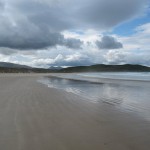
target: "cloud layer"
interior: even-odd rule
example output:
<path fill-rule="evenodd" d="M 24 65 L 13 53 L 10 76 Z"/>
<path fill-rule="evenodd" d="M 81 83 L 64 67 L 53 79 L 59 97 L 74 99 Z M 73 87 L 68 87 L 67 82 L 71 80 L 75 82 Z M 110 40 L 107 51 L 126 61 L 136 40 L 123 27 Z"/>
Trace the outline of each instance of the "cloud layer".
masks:
<path fill-rule="evenodd" d="M 102 63 L 111 64 L 134 63 L 138 63 L 148 65 L 150 65 L 149 41 L 150 35 L 150 24 L 141 25 L 136 29 L 132 35 L 125 36 L 117 35 L 112 32 L 113 28 L 130 20 L 144 14 L 147 6 L 147 0 L 74 0 L 0 0 L 0 61 L 3 61 L 17 63 L 39 67 L 60 66 L 65 66 L 88 65 Z"/>
<path fill-rule="evenodd" d="M 83 1 L 75 0 L 42 0 L 12 0 L 14 1 L 6 0 L 1 0 L 0 3 L 1 12 L 0 15 L 0 47 L 4 47 L 14 49 L 41 49 L 58 45 L 65 46 L 70 48 L 77 49 L 81 48 L 82 42 L 78 39 L 65 39 L 62 32 L 68 30 L 86 30 L 90 29 L 99 30 L 104 30 L 109 29 L 121 23 L 130 19 L 138 14 L 145 6 L 145 0 L 110 0 L 81 0 Z"/>

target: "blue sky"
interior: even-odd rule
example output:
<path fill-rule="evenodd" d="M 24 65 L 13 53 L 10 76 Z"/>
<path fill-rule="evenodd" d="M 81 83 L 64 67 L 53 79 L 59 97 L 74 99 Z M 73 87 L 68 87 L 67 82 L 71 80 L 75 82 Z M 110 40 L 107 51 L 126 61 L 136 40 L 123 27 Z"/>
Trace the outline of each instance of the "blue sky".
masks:
<path fill-rule="evenodd" d="M 150 66 L 150 41 L 149 43 L 150 35 L 150 0 L 81 0 L 41 0 L 0 0 L 0 62 L 9 62 L 27 65 L 35 67 L 66 66 L 90 65 L 103 63 L 104 64 L 140 64 Z"/>
<path fill-rule="evenodd" d="M 145 15 L 141 16 L 140 16 L 137 18 L 131 20 L 127 22 L 123 23 L 120 25 L 117 26 L 117 28 L 116 26 L 112 32 L 114 34 L 116 34 L 122 36 L 129 36 L 135 33 L 136 31 L 135 32 L 136 27 L 137 27 L 150 22 L 150 13 L 148 10 Z"/>

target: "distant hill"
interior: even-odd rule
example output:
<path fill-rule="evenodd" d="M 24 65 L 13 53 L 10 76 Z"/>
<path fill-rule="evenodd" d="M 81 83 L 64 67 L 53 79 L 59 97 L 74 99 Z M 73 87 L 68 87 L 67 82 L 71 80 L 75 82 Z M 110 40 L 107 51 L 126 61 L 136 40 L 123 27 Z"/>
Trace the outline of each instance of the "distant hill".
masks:
<path fill-rule="evenodd" d="M 41 68 L 33 68 L 29 66 L 21 65 L 17 64 L 9 63 L 0 62 L 0 73 L 65 73 L 82 72 L 150 72 L 150 67 L 148 67 L 140 65 L 133 65 L 129 64 L 121 65 L 107 65 L 101 64 L 89 66 L 81 66 L 65 68 L 57 67 L 51 67 L 47 69 Z"/>
<path fill-rule="evenodd" d="M 72 67 L 61 69 L 60 72 L 67 72 L 65 73 L 74 72 L 150 72 L 150 67 L 148 67 L 140 65 L 133 65 L 129 64 L 121 65 L 111 65 L 97 64 L 99 65 L 86 66 L 82 66 Z"/>
<path fill-rule="evenodd" d="M 48 73 L 53 71 L 49 69 L 39 68 L 34 68 L 29 66 L 17 64 L 5 62 L 0 62 L 0 73 Z"/>
<path fill-rule="evenodd" d="M 56 67 L 52 66 L 48 68 L 51 70 L 55 70 L 53 71 L 57 70 L 60 70 L 64 68 L 60 67 Z"/>
<path fill-rule="evenodd" d="M 26 69 L 33 68 L 25 65 L 16 64 L 7 62 L 6 62 L 0 62 L 0 67 L 9 68 L 28 68 Z"/>

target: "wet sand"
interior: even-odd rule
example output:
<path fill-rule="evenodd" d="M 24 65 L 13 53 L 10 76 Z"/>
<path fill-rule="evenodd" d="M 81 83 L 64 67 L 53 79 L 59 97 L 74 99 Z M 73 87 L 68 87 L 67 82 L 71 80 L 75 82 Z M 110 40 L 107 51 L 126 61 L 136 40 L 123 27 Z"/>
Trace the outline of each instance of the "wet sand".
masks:
<path fill-rule="evenodd" d="M 131 112 L 126 112 L 120 111 L 113 106 L 108 104 L 91 103 L 83 99 L 79 96 L 56 89 L 49 88 L 42 84 L 37 82 L 37 78 L 44 75 L 28 74 L 4 74 L 0 76 L 0 150 L 150 150 L 150 123 L 143 118 Z"/>

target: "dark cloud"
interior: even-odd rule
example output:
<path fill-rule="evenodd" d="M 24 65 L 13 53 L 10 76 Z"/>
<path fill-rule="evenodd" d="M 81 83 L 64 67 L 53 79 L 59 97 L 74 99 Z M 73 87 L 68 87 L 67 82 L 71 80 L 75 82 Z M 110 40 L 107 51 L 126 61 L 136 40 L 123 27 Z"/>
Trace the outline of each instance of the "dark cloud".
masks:
<path fill-rule="evenodd" d="M 0 15 L 0 47 L 5 47 L 15 49 L 42 49 L 48 47 L 59 45 L 66 46 L 70 48 L 77 49 L 81 47 L 82 43 L 79 39 L 65 39 L 61 32 L 72 29 L 74 30 L 79 29 L 106 29 L 111 28 L 133 17 L 143 9 L 146 3 L 144 2 L 147 0 L 82 0 L 45 0 L 12 0 L 14 1 L 6 0 L 0 0 L 0 8 L 2 7 Z"/>
<path fill-rule="evenodd" d="M 96 45 L 97 45 L 99 49 L 116 49 L 123 48 L 123 47 L 122 43 L 118 42 L 114 37 L 110 36 L 103 36 L 101 41 L 96 41 Z"/>
<path fill-rule="evenodd" d="M 14 2 L 6 3 L 9 6 L 4 9 L 2 14 L 0 14 L 0 47 L 4 47 L 13 49 L 26 50 L 30 50 L 42 49 L 59 45 L 68 47 L 72 49 L 76 49 L 75 48 L 79 49 L 83 43 L 79 39 L 69 38 L 70 39 L 65 38 L 61 32 L 62 31 L 68 28 L 69 24 L 69 22 L 67 22 L 63 21 L 63 19 L 65 14 L 62 8 L 58 11 L 55 10 L 57 9 L 58 10 L 59 5 L 47 5 L 47 2 L 45 1 L 42 2 L 34 0 L 29 1 L 27 0 L 17 1 L 19 0 L 14 0 Z M 0 5 L 1 7 L 1 2 Z"/>
<path fill-rule="evenodd" d="M 77 39 L 72 38 L 70 39 L 64 38 L 64 36 L 59 33 L 53 33 L 47 32 L 49 33 L 43 32 L 42 31 L 40 35 L 40 30 L 39 32 L 34 34 L 34 32 L 32 35 L 28 34 L 29 31 L 27 31 L 27 34 L 26 36 L 23 34 L 17 32 L 12 35 L 14 33 L 12 33 L 4 38 L 0 38 L 0 46 L 3 47 L 14 49 L 26 50 L 39 49 L 43 49 L 49 47 L 51 47 L 59 45 L 68 47 L 72 49 L 79 49 L 83 43 L 83 42 Z"/>
<path fill-rule="evenodd" d="M 14 33 L 14 35 L 10 35 L 9 37 L 9 35 L 4 38 L 0 38 L 0 45 L 1 47 L 5 47 L 13 49 L 23 49 L 21 50 L 28 49 L 40 49 L 45 48 L 50 46 L 54 46 L 58 44 L 63 40 L 63 36 L 59 35 L 61 34 L 54 33 L 56 34 L 52 33 L 47 34 L 43 35 L 45 34 L 37 35 L 37 37 L 35 33 L 35 35 L 27 36 L 22 35 L 19 33 Z"/>
<path fill-rule="evenodd" d="M 80 49 L 83 44 L 83 42 L 81 40 L 72 38 L 69 38 L 64 41 L 64 45 L 69 48 L 78 49 Z"/>

